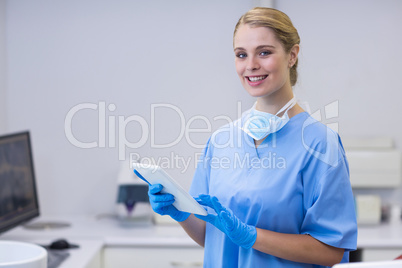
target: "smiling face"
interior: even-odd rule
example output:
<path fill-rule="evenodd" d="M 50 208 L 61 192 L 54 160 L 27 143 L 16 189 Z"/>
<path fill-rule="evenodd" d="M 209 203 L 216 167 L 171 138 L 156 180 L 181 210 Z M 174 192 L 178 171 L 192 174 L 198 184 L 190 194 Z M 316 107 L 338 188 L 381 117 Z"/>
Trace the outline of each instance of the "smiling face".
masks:
<path fill-rule="evenodd" d="M 277 39 L 273 30 L 266 27 L 251 27 L 247 24 L 243 24 L 238 29 L 234 38 L 235 65 L 238 75 L 243 86 L 251 96 L 255 97 L 270 98 L 276 99 L 274 96 L 292 93 L 292 91 L 289 74 L 289 69 L 294 63 L 297 56 L 298 46 L 296 54 L 292 52 L 286 53 L 282 45 Z"/>

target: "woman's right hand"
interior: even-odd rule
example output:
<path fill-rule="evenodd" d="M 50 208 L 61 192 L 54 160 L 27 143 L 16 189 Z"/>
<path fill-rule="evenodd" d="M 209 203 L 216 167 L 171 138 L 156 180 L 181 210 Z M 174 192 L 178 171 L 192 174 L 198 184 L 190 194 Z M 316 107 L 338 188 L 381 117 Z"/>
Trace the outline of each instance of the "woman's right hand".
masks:
<path fill-rule="evenodd" d="M 160 184 L 155 184 L 153 185 L 149 185 L 149 189 L 148 193 L 151 206 L 154 211 L 155 212 L 161 215 L 168 215 L 178 222 L 181 222 L 187 219 L 190 215 L 190 213 L 183 212 L 176 209 L 173 205 L 175 200 L 173 195 L 168 193 L 161 193 L 163 186 Z"/>

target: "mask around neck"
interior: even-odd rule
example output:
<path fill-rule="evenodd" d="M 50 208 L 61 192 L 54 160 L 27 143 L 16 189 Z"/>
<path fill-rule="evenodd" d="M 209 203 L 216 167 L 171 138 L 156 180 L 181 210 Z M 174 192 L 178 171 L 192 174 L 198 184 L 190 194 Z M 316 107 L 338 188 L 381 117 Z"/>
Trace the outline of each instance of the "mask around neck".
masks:
<path fill-rule="evenodd" d="M 276 132 L 283 128 L 287 124 L 289 120 L 288 112 L 297 102 L 294 96 L 290 101 L 281 108 L 275 115 L 257 110 L 255 109 L 256 103 L 250 111 L 249 115 L 243 126 L 242 130 L 255 140 L 260 140 L 271 134 Z M 280 117 L 277 115 L 282 113 L 283 112 L 285 113 Z"/>

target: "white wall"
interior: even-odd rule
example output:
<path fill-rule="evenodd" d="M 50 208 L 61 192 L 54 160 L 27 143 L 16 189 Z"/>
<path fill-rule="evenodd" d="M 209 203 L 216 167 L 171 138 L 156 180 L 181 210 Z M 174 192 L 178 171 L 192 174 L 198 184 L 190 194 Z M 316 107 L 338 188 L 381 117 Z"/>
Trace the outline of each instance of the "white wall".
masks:
<path fill-rule="evenodd" d="M 71 213 L 99 213 L 112 211 L 115 197 L 115 182 L 119 166 L 119 148 L 108 142 L 111 136 L 117 142 L 127 138 L 133 143 L 145 138 L 145 144 L 135 149 L 127 149 L 126 154 L 137 153 L 144 158 L 152 156 L 169 165 L 169 172 L 188 188 L 191 182 L 194 165 L 195 153 L 201 151 L 190 143 L 203 144 L 214 129 L 226 121 L 213 119 L 223 114 L 234 120 L 238 115 L 238 101 L 243 111 L 254 102 L 242 89 L 234 70 L 232 46 L 232 32 L 237 19 L 257 1 L 232 0 L 218 1 L 137 1 L 75 0 L 69 1 L 21 0 L 7 2 L 7 95 L 7 131 L 30 129 L 32 133 L 41 206 L 44 214 Z M 301 34 L 302 50 L 300 57 L 300 81 L 296 88 L 297 96 L 308 101 L 313 111 L 339 99 L 339 126 L 342 137 L 363 137 L 388 135 L 395 139 L 398 149 L 402 146 L 401 116 L 398 110 L 401 95 L 399 82 L 401 55 L 397 47 L 402 37 L 396 34 L 401 27 L 402 19 L 397 15 L 402 5 L 397 1 L 318 1 L 276 0 L 276 7 L 288 13 Z M 211 132 L 190 134 L 190 141 L 183 136 L 176 145 L 161 149 L 152 148 L 150 136 L 144 134 L 138 122 L 128 124 L 125 131 L 113 127 L 113 121 L 121 117 L 137 116 L 150 125 L 151 104 L 171 104 L 183 114 L 186 124 L 198 115 L 206 117 L 211 123 Z M 178 112 L 170 108 L 159 108 L 156 114 L 155 141 L 159 144 L 166 144 L 175 140 L 183 129 Z M 74 146 L 66 137 L 64 124 L 66 116 L 72 108 L 85 103 L 96 105 L 105 101 L 106 110 L 98 114 L 101 109 L 80 111 L 73 117 L 72 132 L 80 141 L 91 142 L 99 141 L 99 134 L 107 139 L 104 147 L 85 149 Z M 401 203 L 401 189 L 386 192 L 382 195 Z M 184 172 L 184 167 L 174 162 L 177 158 L 191 161 L 191 167 Z M 190 127 L 207 127 L 199 118 Z M 105 132 L 99 119 L 106 116 Z M 117 109 L 110 111 L 106 108 L 113 103 Z"/>
<path fill-rule="evenodd" d="M 402 38 L 398 31 L 402 26 L 402 19 L 400 15 L 402 10 L 402 2 L 397 0 L 373 1 L 358 0 L 350 1 L 344 0 L 340 1 L 318 0 L 301 1 L 286 0 L 277 2 L 277 8 L 285 12 L 291 17 L 301 36 L 302 53 L 300 59 L 300 81 L 298 88 L 301 96 L 309 101 L 314 110 L 335 100 L 339 100 L 341 114 L 339 118 L 341 135 L 348 136 L 370 137 L 386 135 L 394 138 L 398 147 L 402 147 L 402 127 L 401 123 L 402 115 L 398 109 L 402 95 L 400 76 L 402 69 L 401 65 L 402 55 L 399 51 Z"/>
<path fill-rule="evenodd" d="M 242 88 L 234 71 L 232 44 L 232 32 L 237 19 L 251 7 L 251 2 L 242 0 L 208 1 L 137 1 L 77 0 L 69 1 L 21 0 L 8 2 L 7 40 L 9 61 L 8 70 L 8 115 L 10 132 L 29 128 L 32 132 L 41 206 L 44 214 L 67 213 L 99 213 L 113 211 L 120 150 L 109 143 L 109 129 L 115 130 L 109 118 L 136 116 L 142 118 L 150 125 L 151 104 L 169 104 L 177 108 L 160 108 L 156 110 L 155 129 L 155 143 L 166 144 L 180 138 L 176 145 L 161 149 L 152 148 L 149 134 L 144 134 L 139 123 L 133 122 L 127 125 L 126 131 L 112 131 L 116 142 L 127 139 L 134 143 L 144 138 L 145 144 L 136 149 L 128 149 L 126 153 L 138 153 L 144 158 L 153 156 L 169 165 L 168 171 L 188 189 L 192 179 L 195 162 L 195 153 L 201 151 L 179 135 L 184 128 L 181 124 L 179 115 L 183 113 L 186 123 L 199 114 L 211 120 L 212 130 L 225 123 L 224 120 L 213 121 L 214 116 L 227 115 L 233 119 L 237 117 L 237 102 L 242 101 L 245 109 L 253 103 Z M 84 103 L 98 104 L 105 101 L 107 122 L 105 132 L 99 122 L 98 110 L 83 109 L 73 117 L 72 132 L 80 141 L 97 142 L 99 133 L 107 138 L 104 148 L 82 149 L 71 144 L 65 134 L 65 118 L 71 108 Z M 204 145 L 210 133 L 196 133 L 191 136 L 191 142 Z M 177 158 L 191 161 L 191 166 L 186 171 L 180 163 L 175 163 Z M 197 119 L 190 127 L 206 128 L 206 123 Z M 107 110 L 108 104 L 114 104 L 116 109 L 112 111 Z"/>
<path fill-rule="evenodd" d="M 402 2 L 397 0 L 374 1 L 358 0 L 351 1 L 345 0 L 340 1 L 320 0 L 299 1 L 295 0 L 276 1 L 276 7 L 289 15 L 301 35 L 300 81 L 296 88 L 298 96 L 308 101 L 313 111 L 320 109 L 324 117 L 324 106 L 335 101 L 339 101 L 339 118 L 323 121 L 327 123 L 338 122 L 341 138 L 366 138 L 384 136 L 393 138 L 398 149 L 402 149 L 402 114 L 400 110 L 402 95 L 401 77 L 402 71 L 402 55 L 400 47 L 402 36 L 399 32 L 402 27 Z M 380 194 L 386 203 L 397 203 L 402 204 L 402 188 L 395 190 L 354 190 L 358 193 L 376 192 Z"/>
<path fill-rule="evenodd" d="M 0 0 L 0 134 L 6 133 L 6 129 L 7 123 L 6 121 L 7 117 L 7 107 L 6 74 L 6 0 Z"/>

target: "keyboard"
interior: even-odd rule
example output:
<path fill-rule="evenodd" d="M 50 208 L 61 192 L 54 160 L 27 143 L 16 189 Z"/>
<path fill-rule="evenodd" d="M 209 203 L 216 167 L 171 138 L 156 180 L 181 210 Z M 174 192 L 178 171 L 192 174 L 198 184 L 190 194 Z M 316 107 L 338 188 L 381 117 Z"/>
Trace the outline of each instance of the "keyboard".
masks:
<path fill-rule="evenodd" d="M 55 250 L 47 249 L 48 257 L 48 268 L 56 268 L 60 266 L 70 255 L 71 254 L 67 251 L 63 250 Z"/>

